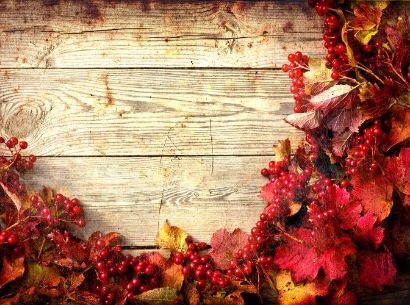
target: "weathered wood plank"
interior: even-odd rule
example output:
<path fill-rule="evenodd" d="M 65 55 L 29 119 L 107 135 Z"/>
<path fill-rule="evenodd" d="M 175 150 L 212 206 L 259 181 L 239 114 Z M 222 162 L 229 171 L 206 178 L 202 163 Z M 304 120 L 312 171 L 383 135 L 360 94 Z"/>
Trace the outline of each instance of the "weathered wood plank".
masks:
<path fill-rule="evenodd" d="M 310 55 L 324 54 L 324 50 L 320 41 L 322 36 L 322 21 L 307 5 L 304 1 L 232 1 L 228 2 L 214 1 L 179 1 L 177 6 L 173 1 L 73 1 L 46 0 L 42 1 L 22 1 L 6 0 L 1 2 L 0 17 L 0 67 L 75 67 L 236 67 L 278 67 L 286 60 L 288 51 L 302 50 Z"/>
<path fill-rule="evenodd" d="M 284 116 L 292 112 L 293 102 L 288 90 L 289 78 L 281 72 L 266 70 L 197 70 L 127 69 L 123 70 L 87 69 L 63 69 L 39 70 L 5 69 L 0 74 L 0 134 L 8 136 L 14 136 L 27 139 L 30 144 L 30 150 L 37 155 L 59 155 L 70 156 L 95 155 L 260 155 L 272 153 L 272 143 L 289 136 L 296 143 L 302 134 L 283 121 Z"/>
<path fill-rule="evenodd" d="M 70 196 L 77 196 L 82 202 L 85 208 L 88 225 L 84 232 L 88 234 L 96 230 L 122 232 L 125 237 L 125 245 L 148 246 L 152 245 L 159 225 L 168 219 L 170 223 L 181 227 L 196 238 L 207 241 L 216 229 L 223 227 L 230 229 L 240 227 L 247 231 L 254 225 L 265 203 L 258 197 L 259 191 L 265 180 L 260 174 L 260 168 L 269 161 L 270 157 L 205 157 L 69 157 L 53 157 L 39 158 L 35 171 L 27 176 L 27 185 L 39 189 L 44 184 Z"/>

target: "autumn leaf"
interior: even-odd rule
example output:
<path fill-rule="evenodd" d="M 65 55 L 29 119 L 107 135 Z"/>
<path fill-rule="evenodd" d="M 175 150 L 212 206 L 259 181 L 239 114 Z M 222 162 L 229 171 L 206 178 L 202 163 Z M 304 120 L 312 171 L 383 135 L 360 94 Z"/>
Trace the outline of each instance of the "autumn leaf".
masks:
<path fill-rule="evenodd" d="M 22 276 L 25 270 L 24 261 L 24 256 L 14 257 L 9 260 L 6 256 L 7 255 L 3 255 L 2 260 L 2 264 L 0 272 L 0 288 Z"/>
<path fill-rule="evenodd" d="M 353 188 L 352 193 L 353 197 L 361 203 L 363 208 L 365 212 L 370 212 L 374 214 L 379 222 L 385 219 L 390 213 L 393 203 L 392 197 L 393 191 L 393 187 L 391 183 L 383 176 L 378 175 L 370 177 L 366 176 L 358 175 L 354 175 L 351 181 Z"/>
<path fill-rule="evenodd" d="M 355 31 L 355 38 L 360 42 L 366 46 L 371 39 L 371 38 L 378 33 L 379 26 L 381 19 L 382 14 L 382 10 L 386 8 L 388 4 L 388 1 L 376 1 L 372 4 L 365 2 L 359 3 L 354 7 L 353 12 L 355 16 L 353 20 L 351 21 L 351 25 Z"/>
<path fill-rule="evenodd" d="M 404 141 L 410 138 L 410 109 L 398 107 L 394 107 L 390 113 L 389 117 L 391 121 L 391 128 L 388 136 L 382 144 L 382 148 L 387 151 L 388 150 L 395 145 Z M 410 107 L 410 94 L 408 103 Z"/>
<path fill-rule="evenodd" d="M 347 151 L 350 147 L 354 138 L 352 137 L 354 133 L 350 130 L 347 130 L 342 133 L 337 134 L 332 140 L 331 142 L 332 148 L 332 152 L 333 152 L 335 156 L 342 157 Z"/>
<path fill-rule="evenodd" d="M 224 270 L 231 268 L 229 263 L 234 257 L 235 253 L 246 246 L 248 239 L 248 235 L 239 229 L 235 229 L 231 234 L 225 229 L 219 229 L 213 234 L 210 242 L 212 249 L 210 254 L 214 261 L 216 266 L 221 269 Z"/>
<path fill-rule="evenodd" d="M 245 303 L 241 295 L 241 291 L 234 291 L 233 293 L 226 295 L 224 294 L 226 293 L 218 293 L 214 295 L 210 296 L 205 296 L 202 302 L 206 305 L 245 305 Z"/>
<path fill-rule="evenodd" d="M 198 305 L 200 301 L 200 295 L 195 285 L 191 283 L 186 283 L 183 290 L 184 298 L 187 304 L 188 305 Z"/>
<path fill-rule="evenodd" d="M 394 262 L 393 255 L 389 252 L 373 253 L 375 252 L 362 252 L 359 256 L 360 266 L 359 277 L 362 285 L 368 288 L 375 289 L 381 291 L 383 286 L 384 285 L 393 285 L 397 270 Z"/>
<path fill-rule="evenodd" d="M 183 266 L 174 264 L 173 264 L 171 260 L 170 262 L 166 268 L 162 272 L 162 277 L 161 286 L 164 287 L 168 287 L 175 288 L 178 292 L 181 288 L 184 280 L 184 276 L 182 272 L 182 267 Z"/>
<path fill-rule="evenodd" d="M 373 228 L 377 220 L 376 216 L 369 212 L 363 216 L 357 221 L 357 225 L 354 234 L 355 238 L 362 242 L 366 244 L 369 243 L 373 245 L 376 250 L 380 244 L 383 240 L 384 236 L 384 230 L 381 226 Z"/>
<path fill-rule="evenodd" d="M 345 22 L 342 28 L 341 32 L 341 36 L 342 40 L 346 47 L 346 52 L 348 59 L 350 65 L 354 68 L 358 65 L 357 64 L 354 54 L 354 53 L 349 43 L 348 38 L 348 29 L 349 23 L 347 22 Z"/>
<path fill-rule="evenodd" d="M 292 280 L 290 272 L 285 270 L 281 270 L 277 273 L 276 280 L 276 286 L 279 293 L 279 305 L 316 305 L 316 296 L 325 296 L 328 292 L 329 282 L 322 280 L 317 280 L 303 283 L 299 284 L 295 284 Z"/>
<path fill-rule="evenodd" d="M 314 280 L 317 276 L 320 268 L 323 268 L 326 277 L 332 280 L 343 278 L 346 274 L 348 269 L 345 258 L 350 255 L 355 254 L 356 250 L 352 240 L 345 234 L 340 235 L 336 234 L 334 227 L 330 225 L 326 226 L 322 226 L 319 230 L 313 230 L 302 227 L 289 232 L 296 239 L 287 238 L 285 242 L 277 247 L 274 256 L 274 261 L 279 268 L 283 269 L 287 269 L 291 271 L 293 281 L 298 282 L 305 280 Z"/>
<path fill-rule="evenodd" d="M 187 251 L 188 247 L 186 239 L 189 235 L 179 228 L 175 226 L 171 226 L 166 222 L 165 222 L 158 233 L 156 239 L 156 243 L 160 248 L 164 249 L 168 249 L 172 251 L 178 251 L 184 253 Z"/>
<path fill-rule="evenodd" d="M 286 122 L 297 128 L 308 131 L 311 130 L 318 128 L 322 119 L 322 115 L 320 112 L 316 111 L 308 111 L 310 112 L 300 113 L 295 113 L 288 115 L 285 119 Z"/>
<path fill-rule="evenodd" d="M 15 206 L 18 211 L 20 210 L 22 206 L 22 202 L 18 195 L 9 189 L 6 185 L 1 182 L 0 183 L 0 184 L 3 190 L 11 200 L 14 204 Z"/>
<path fill-rule="evenodd" d="M 336 82 L 331 78 L 332 70 L 326 67 L 326 60 L 319 58 L 309 58 L 309 70 L 303 73 L 305 88 L 305 93 L 308 95 L 316 95 L 323 91 Z"/>
<path fill-rule="evenodd" d="M 398 156 L 394 156 L 389 158 L 386 158 L 384 166 L 384 171 L 386 176 L 397 189 L 401 192 L 407 195 L 410 195 L 410 148 L 402 148 Z"/>
<path fill-rule="evenodd" d="M 158 288 L 147 291 L 135 296 L 134 299 L 138 305 L 172 305 L 174 301 L 178 298 L 178 293 L 176 289 L 167 287 L 161 287 L 163 288 Z"/>
<path fill-rule="evenodd" d="M 315 110 L 322 110 L 325 114 L 328 113 L 336 108 L 342 107 L 348 109 L 352 107 L 354 99 L 357 95 L 357 90 L 355 90 L 356 87 L 344 84 L 339 85 L 335 85 L 324 91 L 314 96 L 310 99 L 310 103 L 313 105 Z"/>
<path fill-rule="evenodd" d="M 338 111 L 334 111 L 330 117 L 326 119 L 326 124 L 328 128 L 337 133 L 342 133 L 347 129 L 353 132 L 359 132 L 359 128 L 361 124 L 361 114 L 357 110 L 349 109 L 343 109 Z"/>
<path fill-rule="evenodd" d="M 289 157 L 291 153 L 291 144 L 289 139 L 284 139 L 286 140 L 279 140 L 277 145 L 274 146 L 275 157 L 275 161 L 277 162 L 282 160 L 286 157 Z"/>

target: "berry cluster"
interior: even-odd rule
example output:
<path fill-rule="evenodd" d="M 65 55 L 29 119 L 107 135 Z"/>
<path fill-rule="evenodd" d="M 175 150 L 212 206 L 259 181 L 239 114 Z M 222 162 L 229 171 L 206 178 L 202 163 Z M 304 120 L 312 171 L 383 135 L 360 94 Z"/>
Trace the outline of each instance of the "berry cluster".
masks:
<path fill-rule="evenodd" d="M 12 156 L 8 158 L 4 156 L 0 156 L 0 164 L 4 166 L 13 166 L 17 171 L 21 171 L 28 170 L 32 169 L 34 164 L 36 160 L 36 156 L 30 154 L 28 157 L 24 157 L 21 155 L 21 151 L 27 149 L 28 145 L 27 141 L 20 141 L 15 137 L 10 137 L 7 141 L 2 137 L 0 137 L 0 144 L 4 144 L 9 151 L 11 152 Z"/>
<path fill-rule="evenodd" d="M 207 287 L 208 283 L 214 287 L 224 288 L 230 284 L 229 279 L 221 271 L 216 271 L 210 255 L 201 255 L 200 252 L 207 249 L 207 244 L 202 242 L 192 242 L 191 238 L 187 238 L 188 246 L 188 250 L 185 254 L 181 252 L 175 252 L 173 255 L 173 260 L 176 265 L 182 265 L 182 272 L 187 280 L 195 280 L 196 285 L 199 290 L 203 290 Z"/>
<path fill-rule="evenodd" d="M 307 69 L 307 65 L 309 60 L 308 56 L 304 55 L 299 51 L 289 54 L 288 57 L 290 64 L 284 64 L 282 67 L 282 71 L 288 74 L 292 80 L 292 84 L 290 87 L 290 91 L 293 95 L 295 101 L 294 112 L 302 112 L 304 104 L 303 105 L 303 100 L 305 96 L 304 82 L 303 77 L 303 72 Z"/>
<path fill-rule="evenodd" d="M 351 157 L 345 159 L 346 167 L 346 173 L 349 175 L 355 175 L 361 170 L 369 171 L 374 173 L 378 168 L 378 164 L 374 158 L 378 145 L 380 145 L 383 135 L 382 128 L 389 125 L 389 120 L 382 121 L 377 118 L 372 126 L 363 129 L 363 132 L 355 137 L 352 149 L 351 150 Z"/>
<path fill-rule="evenodd" d="M 3 244 L 11 245 L 12 246 L 16 244 L 17 244 L 18 240 L 17 235 L 13 233 L 8 230 L 4 230 L 0 232 L 0 245 Z"/>

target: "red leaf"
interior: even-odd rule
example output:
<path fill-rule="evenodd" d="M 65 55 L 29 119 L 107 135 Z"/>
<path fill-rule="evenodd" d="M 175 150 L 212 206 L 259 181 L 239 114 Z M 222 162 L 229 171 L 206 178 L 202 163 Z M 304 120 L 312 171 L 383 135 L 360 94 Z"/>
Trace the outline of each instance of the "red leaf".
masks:
<path fill-rule="evenodd" d="M 336 135 L 332 140 L 332 151 L 335 155 L 340 157 L 344 155 L 347 150 L 349 149 L 352 142 L 352 137 L 353 133 L 351 130 L 347 130 L 344 132 Z"/>
<path fill-rule="evenodd" d="M 404 141 L 410 137 L 410 110 L 406 108 L 401 108 L 395 107 L 397 108 L 393 108 L 389 117 L 391 120 L 391 129 L 388 136 L 382 144 L 383 149 L 388 150 L 395 145 Z"/>
<path fill-rule="evenodd" d="M 352 193 L 353 197 L 361 203 L 363 207 L 364 211 L 373 213 L 377 217 L 378 221 L 384 220 L 390 213 L 393 203 L 392 196 L 393 188 L 390 182 L 383 176 L 364 177 L 359 175 L 354 175 L 351 182 L 353 187 Z"/>
<path fill-rule="evenodd" d="M 353 101 L 357 95 L 357 90 L 353 87 L 349 85 L 335 85 L 315 96 L 311 98 L 310 102 L 314 107 L 315 110 L 322 110 L 326 114 L 335 109 L 336 108 L 342 108 L 348 109 L 352 107 Z"/>
<path fill-rule="evenodd" d="M 369 242 L 373 244 L 376 250 L 380 244 L 383 240 L 384 236 L 384 228 L 380 227 L 373 228 L 375 223 L 378 218 L 371 213 L 367 213 L 366 215 L 360 218 L 357 222 L 357 226 L 353 236 L 359 240 L 365 242 Z"/>
<path fill-rule="evenodd" d="M 384 171 L 386 176 L 394 185 L 401 192 L 407 194 L 405 195 L 410 195 L 410 148 L 401 148 L 400 152 L 398 157 L 394 156 L 390 158 L 386 158 L 384 166 Z"/>
<path fill-rule="evenodd" d="M 302 241 L 302 243 L 292 239 L 287 239 L 285 243 L 277 247 L 274 258 L 274 262 L 282 269 L 289 269 L 292 273 L 292 278 L 295 282 L 299 282 L 303 280 L 312 280 L 316 278 L 320 268 L 323 268 L 325 275 L 331 280 L 343 278 L 346 275 L 348 267 L 344 259 L 350 255 L 355 254 L 356 250 L 352 240 L 346 235 L 337 236 L 333 227 L 327 226 L 315 231 L 304 228 L 299 228 L 295 230 L 293 236 Z"/>
<path fill-rule="evenodd" d="M 342 110 L 334 112 L 331 117 L 326 120 L 326 124 L 328 128 L 337 133 L 344 132 L 347 128 L 352 132 L 358 132 L 360 127 L 361 119 L 361 114 L 357 110 L 347 109 L 342 109 Z"/>
<path fill-rule="evenodd" d="M 285 118 L 285 121 L 295 127 L 304 130 L 312 130 L 320 126 L 320 124 L 322 117 L 321 113 L 317 111 L 308 111 L 310 112 L 300 113 L 294 113 L 290 115 Z"/>
<path fill-rule="evenodd" d="M 378 290 L 382 290 L 383 285 L 393 285 L 396 274 L 396 267 L 393 258 L 392 254 L 389 252 L 375 253 L 369 252 L 365 252 L 360 254 L 359 260 L 361 264 L 361 268 L 359 272 L 359 277 L 363 286 L 374 289 Z"/>
<path fill-rule="evenodd" d="M 23 275 L 25 269 L 24 264 L 24 256 L 12 258 L 10 261 L 5 255 L 3 255 L 1 271 L 0 272 L 0 288 L 1 288 L 8 283 L 9 283 L 15 280 Z"/>
<path fill-rule="evenodd" d="M 225 270 L 230 268 L 229 262 L 234 258 L 234 254 L 247 245 L 248 235 L 239 229 L 235 229 L 231 234 L 225 229 L 220 229 L 213 234 L 210 242 L 212 249 L 211 255 L 214 261 L 216 266 L 221 269 Z"/>

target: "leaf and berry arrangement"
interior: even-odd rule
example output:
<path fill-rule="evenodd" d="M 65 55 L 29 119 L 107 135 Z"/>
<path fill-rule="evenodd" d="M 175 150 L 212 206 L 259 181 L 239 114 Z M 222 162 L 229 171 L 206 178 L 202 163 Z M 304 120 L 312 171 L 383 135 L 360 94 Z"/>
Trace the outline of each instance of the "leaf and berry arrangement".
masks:
<path fill-rule="evenodd" d="M 292 153 L 289 140 L 280 141 L 274 159 L 260 173 L 268 179 L 260 194 L 267 204 L 249 235 L 238 229 L 231 233 L 224 229 L 215 232 L 209 244 L 198 242 L 179 228 L 165 223 L 157 235 L 158 247 L 169 251 L 168 257 L 154 252 L 133 256 L 121 250 L 119 233 L 94 233 L 86 241 L 73 236 L 72 226 L 85 227 L 85 222 L 79 200 L 58 194 L 47 188 L 40 193 L 31 192 L 20 180 L 20 174 L 31 169 L 36 160 L 34 155 L 24 157 L 22 153 L 28 145 L 14 137 L 0 140 L 10 152 L 9 157 L 0 157 L 0 220 L 0 304 L 119 304 L 220 305 L 261 304 L 261 288 L 266 287 L 275 294 L 277 303 L 283 305 L 313 304 L 352 305 L 357 303 L 356 292 L 361 289 L 383 290 L 383 286 L 394 284 L 397 260 L 410 260 L 410 19 L 400 8 L 401 3 L 351 1 L 307 0 L 320 16 L 324 16 L 324 45 L 328 53 L 325 58 L 310 58 L 300 52 L 288 55 L 289 62 L 281 68 L 293 80 L 290 89 L 295 101 L 294 113 L 285 118 L 287 122 L 305 132 L 305 139 Z"/>

